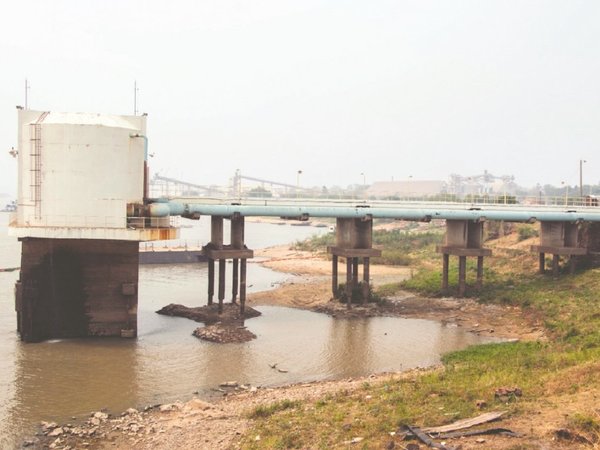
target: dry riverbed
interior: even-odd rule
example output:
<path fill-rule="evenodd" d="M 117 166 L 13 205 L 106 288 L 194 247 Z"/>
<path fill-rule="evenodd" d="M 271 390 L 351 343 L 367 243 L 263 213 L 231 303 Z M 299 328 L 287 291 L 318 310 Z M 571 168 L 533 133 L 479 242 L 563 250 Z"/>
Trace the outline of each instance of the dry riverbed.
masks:
<path fill-rule="evenodd" d="M 45 424 L 36 437 L 25 443 L 31 448 L 51 448 L 64 449 L 85 448 L 154 449 L 189 448 L 218 449 L 237 448 L 241 438 L 253 423 L 247 414 L 258 406 L 282 400 L 316 400 L 329 393 L 337 392 L 343 389 L 350 391 L 357 389 L 366 381 L 372 382 L 395 378 L 414 378 L 421 372 L 417 370 L 398 374 L 378 374 L 356 379 L 308 383 L 274 388 L 264 388 L 249 386 L 238 386 L 235 380 L 217 387 L 223 397 L 218 401 L 208 402 L 195 398 L 184 403 L 154 406 L 142 411 L 131 409 L 116 417 L 109 416 L 103 412 L 93 413 L 84 423 L 61 425 Z M 401 294 L 379 305 L 354 306 L 349 313 L 345 306 L 331 300 L 330 261 L 306 252 L 291 250 L 286 246 L 257 251 L 257 259 L 262 264 L 275 270 L 296 275 L 292 280 L 270 291 L 256 293 L 249 296 L 247 305 L 276 305 L 308 309 L 338 316 L 375 316 L 388 315 L 429 319 L 450 323 L 476 333 L 492 334 L 499 337 L 518 339 L 544 339 L 542 328 L 533 317 L 524 316 L 518 308 L 479 304 L 471 300 L 450 298 L 434 299 L 420 298 L 408 293 Z M 371 266 L 371 274 L 374 285 L 398 281 L 411 276 L 411 269 L 402 267 Z M 505 448 L 480 446 L 462 448 Z M 252 438 L 260 441 L 260 435 Z"/>

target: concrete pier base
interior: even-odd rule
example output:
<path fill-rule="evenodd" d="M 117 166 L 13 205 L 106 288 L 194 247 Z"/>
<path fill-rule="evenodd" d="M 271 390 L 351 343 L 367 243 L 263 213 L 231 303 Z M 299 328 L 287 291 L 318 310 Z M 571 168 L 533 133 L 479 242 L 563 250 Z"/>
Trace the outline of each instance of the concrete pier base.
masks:
<path fill-rule="evenodd" d="M 574 274 L 577 264 L 577 258 L 582 257 L 588 254 L 588 249 L 585 244 L 581 239 L 580 228 L 579 224 L 567 222 L 541 222 L 540 245 L 531 246 L 531 251 L 539 254 L 539 274 L 545 273 L 545 261 L 547 253 L 552 255 L 552 264 L 551 271 L 553 278 L 558 278 L 560 271 L 560 257 L 568 258 L 569 272 Z"/>
<path fill-rule="evenodd" d="M 467 286 L 466 280 L 467 268 L 467 257 L 477 257 L 476 287 L 479 289 L 483 286 L 483 273 L 484 257 L 492 254 L 491 250 L 483 248 L 483 222 L 479 221 L 477 222 L 462 220 L 446 220 L 446 233 L 444 245 L 438 246 L 436 251 L 442 254 L 442 289 L 446 290 L 449 286 L 449 263 L 451 255 L 458 257 L 458 295 L 461 297 L 465 295 Z"/>
<path fill-rule="evenodd" d="M 335 299 L 340 298 L 340 292 L 338 280 L 338 264 L 340 256 L 346 259 L 346 279 L 344 295 L 348 309 L 352 307 L 352 296 L 359 286 L 359 266 L 362 261 L 363 273 L 360 297 L 361 304 L 370 299 L 370 257 L 381 256 L 381 250 L 372 249 L 372 221 L 369 217 L 361 219 L 352 219 L 338 218 L 336 229 L 336 246 L 328 246 L 328 251 L 332 256 L 332 294 Z"/>
<path fill-rule="evenodd" d="M 223 216 L 211 216 L 211 242 L 202 248 L 202 252 L 208 259 L 208 305 L 213 304 L 215 277 L 215 261 L 218 261 L 218 313 L 222 313 L 225 296 L 226 264 L 227 259 L 232 259 L 232 284 L 231 303 L 236 303 L 239 297 L 240 312 L 243 314 L 245 310 L 246 292 L 247 259 L 253 258 L 253 250 L 248 249 L 244 243 L 244 216 L 235 215 L 230 218 L 231 222 L 231 243 L 227 245 L 223 244 Z"/>
<path fill-rule="evenodd" d="M 17 329 L 22 340 L 28 342 L 37 342 L 48 339 L 96 336 L 112 336 L 133 337 L 137 335 L 138 269 L 139 245 L 137 241 L 23 238 L 20 277 L 15 286 L 15 306 L 17 314 Z"/>

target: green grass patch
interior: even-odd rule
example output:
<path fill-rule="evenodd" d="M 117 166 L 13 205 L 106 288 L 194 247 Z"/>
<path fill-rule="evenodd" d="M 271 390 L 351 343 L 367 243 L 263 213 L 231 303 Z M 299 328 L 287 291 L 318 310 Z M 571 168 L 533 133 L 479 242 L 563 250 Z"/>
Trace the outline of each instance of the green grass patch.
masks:
<path fill-rule="evenodd" d="M 445 355 L 442 360 L 443 368 L 377 383 L 364 383 L 360 389 L 332 394 L 315 401 L 285 408 L 269 406 L 268 413 L 254 414 L 254 425 L 242 442 L 242 448 L 344 448 L 353 437 L 359 436 L 365 439 L 352 448 L 385 448 L 391 439 L 389 433 L 402 424 L 422 426 L 440 425 L 493 410 L 507 410 L 510 416 L 531 415 L 543 407 L 553 408 L 548 396 L 568 395 L 600 389 L 600 299 L 600 269 L 590 269 L 571 275 L 563 273 L 557 281 L 546 275 L 536 275 L 537 257 L 523 253 L 497 252 L 496 257 L 486 259 L 484 283 L 480 290 L 474 289 L 476 267 L 470 260 L 467 269 L 468 294 L 483 303 L 519 306 L 527 316 L 535 317 L 545 328 L 550 340 L 546 342 L 519 342 L 479 345 Z M 390 246 L 402 250 L 411 242 L 409 254 L 419 263 L 416 273 L 409 281 L 379 286 L 376 291 L 381 297 L 392 295 L 400 289 L 406 289 L 429 296 L 441 296 L 456 293 L 457 266 L 454 260 L 450 267 L 450 292 L 441 291 L 441 259 L 434 251 L 436 237 L 431 236 L 420 240 L 399 234 L 402 243 Z M 564 426 L 574 429 L 597 443 L 600 439 L 600 417 L 596 411 L 581 411 L 566 418 Z M 523 391 L 523 397 L 495 398 L 495 389 L 516 386 Z M 476 404 L 482 399 L 487 406 L 480 410 Z M 259 434 L 260 441 L 253 440 Z"/>
<path fill-rule="evenodd" d="M 429 255 L 433 255 L 435 250 L 435 245 L 442 243 L 443 233 L 437 230 L 432 231 L 398 230 L 375 230 L 373 233 L 373 246 L 382 250 L 382 257 L 372 258 L 372 263 L 376 264 L 395 265 L 408 265 L 423 257 L 424 254 Z M 314 236 L 304 241 L 299 241 L 294 244 L 294 249 L 298 250 L 324 253 L 328 246 L 335 246 L 335 236 L 333 232 L 319 236 Z"/>
<path fill-rule="evenodd" d="M 254 419 L 263 418 L 267 418 L 278 412 L 290 409 L 297 408 L 302 404 L 298 401 L 294 401 L 287 399 L 283 400 L 266 405 L 259 405 L 252 410 L 248 415 L 249 418 Z"/>

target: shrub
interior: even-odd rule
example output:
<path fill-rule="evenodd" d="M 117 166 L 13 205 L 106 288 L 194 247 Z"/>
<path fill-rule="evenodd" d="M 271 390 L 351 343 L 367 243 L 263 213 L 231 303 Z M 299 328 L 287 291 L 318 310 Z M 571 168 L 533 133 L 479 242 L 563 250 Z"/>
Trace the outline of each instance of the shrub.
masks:
<path fill-rule="evenodd" d="M 517 229 L 518 235 L 518 240 L 519 242 L 533 237 L 537 237 L 539 234 L 538 230 L 531 225 L 522 225 Z"/>

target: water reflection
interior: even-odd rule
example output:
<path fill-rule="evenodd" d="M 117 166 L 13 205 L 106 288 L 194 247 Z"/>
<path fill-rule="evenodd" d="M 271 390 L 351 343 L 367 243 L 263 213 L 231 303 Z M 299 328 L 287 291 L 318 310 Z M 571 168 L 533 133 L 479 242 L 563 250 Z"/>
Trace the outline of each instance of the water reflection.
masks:
<path fill-rule="evenodd" d="M 372 348 L 371 331 L 371 321 L 362 319 L 353 319 L 349 320 L 333 320 L 329 329 L 329 336 L 320 356 L 326 360 L 328 373 L 332 376 L 338 373 L 344 376 L 353 376 L 357 374 L 363 374 L 367 373 L 370 367 L 373 367 L 372 355 L 373 350 L 378 350 Z"/>

